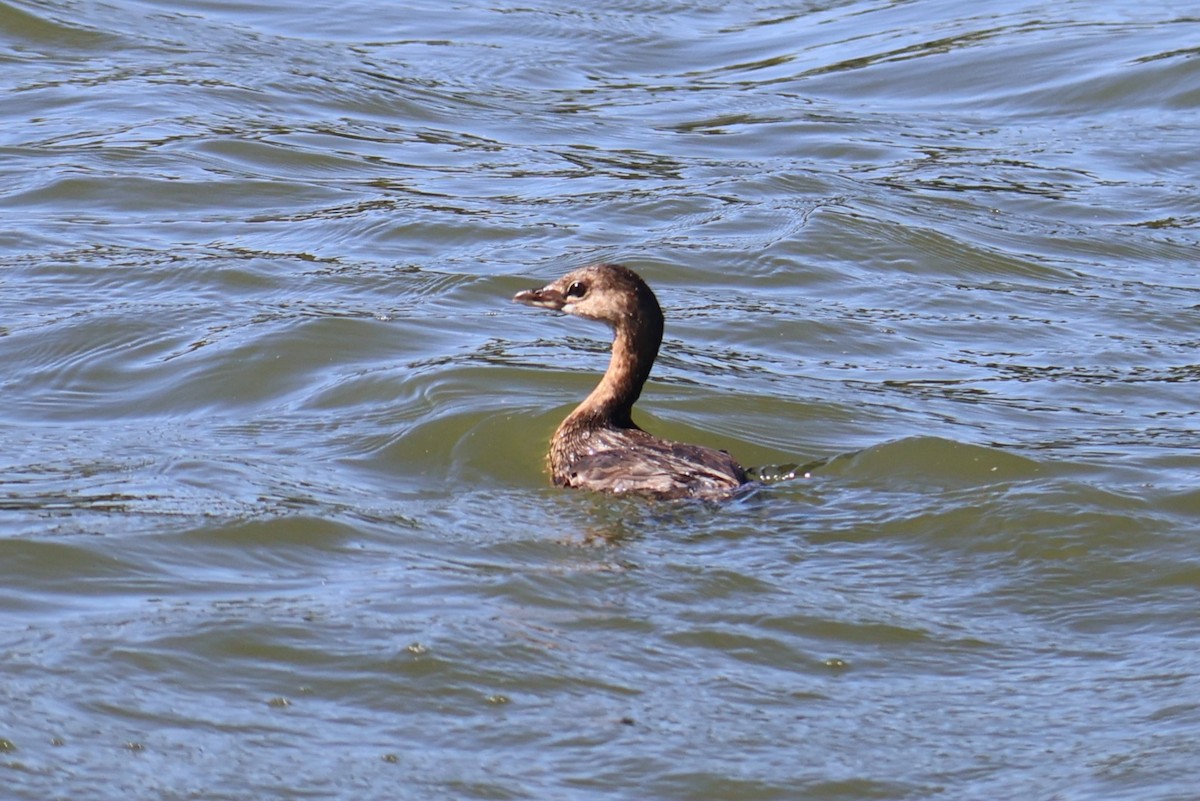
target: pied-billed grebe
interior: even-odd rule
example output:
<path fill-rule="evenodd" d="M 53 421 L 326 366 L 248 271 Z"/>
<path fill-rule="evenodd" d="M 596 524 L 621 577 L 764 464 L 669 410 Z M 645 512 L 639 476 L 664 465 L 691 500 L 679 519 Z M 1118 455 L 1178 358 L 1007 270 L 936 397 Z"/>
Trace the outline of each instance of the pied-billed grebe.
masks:
<path fill-rule="evenodd" d="M 693 497 L 713 500 L 728 496 L 748 481 L 745 471 L 727 452 L 658 438 L 640 429 L 631 419 L 631 411 L 652 368 L 662 340 L 664 315 L 654 294 L 638 275 L 622 265 L 598 264 L 574 271 L 543 288 L 519 292 L 512 300 L 607 323 L 614 332 L 610 365 L 592 393 L 563 421 L 552 438 L 549 457 L 553 481 L 556 485 L 617 493 L 637 493 L 663 499 Z"/>

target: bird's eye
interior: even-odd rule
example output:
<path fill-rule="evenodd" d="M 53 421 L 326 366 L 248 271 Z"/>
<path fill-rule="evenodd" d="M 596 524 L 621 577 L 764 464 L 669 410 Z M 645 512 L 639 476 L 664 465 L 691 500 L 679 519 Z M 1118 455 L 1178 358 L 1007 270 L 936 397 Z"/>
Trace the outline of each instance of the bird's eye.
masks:
<path fill-rule="evenodd" d="M 582 298 L 587 292 L 587 286 L 582 282 L 576 281 L 570 285 L 566 293 L 566 298 Z"/>

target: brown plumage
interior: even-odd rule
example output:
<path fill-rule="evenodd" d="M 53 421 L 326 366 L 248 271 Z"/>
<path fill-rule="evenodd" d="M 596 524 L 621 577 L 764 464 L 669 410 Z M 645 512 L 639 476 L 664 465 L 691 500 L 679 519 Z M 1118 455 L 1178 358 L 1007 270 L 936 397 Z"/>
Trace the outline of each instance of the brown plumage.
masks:
<path fill-rule="evenodd" d="M 543 288 L 517 293 L 515 301 L 607 323 L 614 331 L 610 365 L 596 388 L 561 424 L 552 438 L 549 457 L 553 481 L 557 485 L 617 493 L 636 493 L 664 499 L 691 497 L 714 499 L 726 497 L 747 481 L 746 473 L 726 451 L 667 441 L 645 432 L 632 421 L 631 412 L 657 356 L 663 333 L 663 314 L 654 293 L 636 273 L 618 264 L 599 264 L 576 270 Z"/>

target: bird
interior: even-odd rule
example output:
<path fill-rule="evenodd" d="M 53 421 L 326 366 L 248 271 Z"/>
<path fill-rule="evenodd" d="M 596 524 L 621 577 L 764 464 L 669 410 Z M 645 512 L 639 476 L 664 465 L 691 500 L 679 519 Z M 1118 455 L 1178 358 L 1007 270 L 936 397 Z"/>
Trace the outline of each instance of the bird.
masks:
<path fill-rule="evenodd" d="M 573 270 L 545 287 L 517 292 L 512 301 L 606 323 L 613 331 L 610 364 L 596 387 L 561 423 L 551 439 L 548 459 L 554 485 L 617 494 L 635 494 L 663 500 L 689 498 L 720 500 L 730 497 L 750 482 L 745 469 L 723 450 L 667 440 L 646 432 L 633 422 L 631 413 L 655 362 L 662 340 L 665 319 L 654 292 L 636 272 L 620 264 L 601 263 Z"/>

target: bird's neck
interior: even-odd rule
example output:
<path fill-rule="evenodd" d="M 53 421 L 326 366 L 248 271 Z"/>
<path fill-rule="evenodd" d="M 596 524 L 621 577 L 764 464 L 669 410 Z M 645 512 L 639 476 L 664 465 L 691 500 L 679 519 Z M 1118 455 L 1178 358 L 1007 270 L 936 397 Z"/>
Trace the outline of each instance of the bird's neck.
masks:
<path fill-rule="evenodd" d="M 622 428 L 636 428 L 631 418 L 632 407 L 638 399 L 656 358 L 661 343 L 663 328 L 660 313 L 626 321 L 615 327 L 609 366 L 597 386 L 563 423 L 563 427 L 578 425 L 607 426 Z"/>

